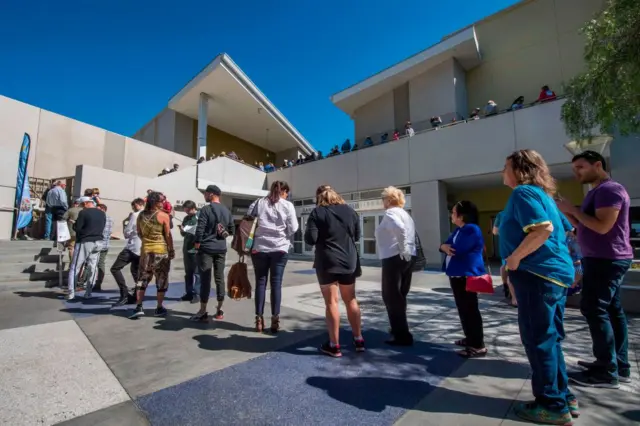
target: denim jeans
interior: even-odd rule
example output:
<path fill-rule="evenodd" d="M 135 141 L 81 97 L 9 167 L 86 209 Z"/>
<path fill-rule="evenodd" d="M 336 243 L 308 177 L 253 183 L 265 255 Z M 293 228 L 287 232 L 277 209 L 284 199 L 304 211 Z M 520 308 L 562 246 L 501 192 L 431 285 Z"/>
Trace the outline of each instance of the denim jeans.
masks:
<path fill-rule="evenodd" d="M 43 239 L 48 240 L 52 239 L 51 238 L 51 234 L 53 222 L 53 214 L 50 207 L 45 207 L 45 227 Z"/>
<path fill-rule="evenodd" d="M 596 359 L 598 372 L 610 379 L 618 379 L 618 374 L 629 375 L 630 367 L 628 356 L 628 334 L 626 317 L 621 304 L 620 289 L 623 278 L 631 264 L 631 260 L 613 260 L 597 258 L 584 258 L 583 263 L 584 272 L 581 305 L 581 311 L 588 323 L 593 344 L 593 353 Z"/>
<path fill-rule="evenodd" d="M 255 301 L 255 307 L 256 315 L 262 316 L 264 312 L 264 308 L 266 296 L 267 277 L 270 283 L 270 299 L 272 316 L 277 316 L 280 314 L 281 300 L 281 292 L 282 280 L 288 257 L 288 253 L 284 252 L 258 252 L 252 254 L 252 261 L 256 278 Z"/>
<path fill-rule="evenodd" d="M 567 400 L 574 397 L 568 389 L 568 380 L 565 362 L 561 344 L 565 337 L 563 320 L 567 289 L 552 283 L 543 278 L 528 272 L 520 270 L 509 271 L 509 277 L 514 288 L 518 305 L 518 320 L 521 337 L 532 371 L 531 381 L 533 394 L 537 403 L 550 411 L 559 412 L 568 412 Z"/>
<path fill-rule="evenodd" d="M 200 282 L 200 275 L 198 269 L 196 255 L 195 253 L 190 253 L 186 250 L 183 250 L 183 258 L 185 273 L 185 294 L 190 295 L 198 295 L 201 289 Z"/>

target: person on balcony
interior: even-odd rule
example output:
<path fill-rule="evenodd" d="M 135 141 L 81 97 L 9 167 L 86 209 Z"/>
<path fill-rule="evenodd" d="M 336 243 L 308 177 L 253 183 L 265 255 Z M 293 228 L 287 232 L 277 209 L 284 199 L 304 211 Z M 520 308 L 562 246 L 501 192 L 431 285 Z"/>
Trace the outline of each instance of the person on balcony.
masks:
<path fill-rule="evenodd" d="M 432 125 L 432 128 L 437 128 L 442 125 L 442 121 L 441 117 L 437 116 L 433 116 L 430 120 L 430 124 Z"/>
<path fill-rule="evenodd" d="M 351 151 L 352 146 L 350 140 L 351 139 L 346 139 L 341 148 L 342 153 L 347 153 Z"/>
<path fill-rule="evenodd" d="M 395 141 L 399 140 L 400 136 L 400 135 L 397 129 L 395 131 L 394 129 L 393 140 Z"/>
<path fill-rule="evenodd" d="M 476 108 L 470 113 L 469 120 L 477 120 L 480 118 L 479 115 L 481 110 L 479 109 L 481 108 Z"/>
<path fill-rule="evenodd" d="M 382 133 L 380 144 L 381 142 L 381 144 L 386 143 L 388 142 L 388 138 L 389 136 L 387 132 L 386 131 L 383 135 Z"/>
<path fill-rule="evenodd" d="M 484 110 L 484 114 L 485 116 L 489 116 L 496 115 L 498 112 L 498 107 L 496 103 L 492 100 L 489 100 L 485 106 Z"/>
<path fill-rule="evenodd" d="M 373 141 L 369 135 L 365 140 L 364 142 L 364 146 L 367 147 L 373 146 Z"/>
<path fill-rule="evenodd" d="M 538 102 L 542 103 L 551 101 L 557 99 L 556 93 L 552 90 L 550 89 L 548 85 L 546 85 L 541 88 L 541 91 L 537 100 L 537 102 Z"/>
<path fill-rule="evenodd" d="M 519 96 L 519 97 L 515 99 L 511 106 L 511 110 L 513 111 L 521 109 L 524 107 L 524 96 Z"/>
<path fill-rule="evenodd" d="M 415 132 L 410 121 L 408 121 L 405 125 L 405 132 L 406 136 L 411 137 L 415 136 Z"/>

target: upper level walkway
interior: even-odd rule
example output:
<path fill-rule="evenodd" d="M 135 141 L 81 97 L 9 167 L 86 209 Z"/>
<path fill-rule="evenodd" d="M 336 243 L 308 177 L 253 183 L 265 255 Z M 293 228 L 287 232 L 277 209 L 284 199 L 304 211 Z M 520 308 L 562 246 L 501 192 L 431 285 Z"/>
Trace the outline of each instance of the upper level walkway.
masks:
<path fill-rule="evenodd" d="M 111 276 L 102 284 L 106 292 L 85 303 L 66 304 L 58 291 L 29 284 L 0 288 L 0 367 L 3 379 L 0 385 L 0 423 L 15 426 L 41 424 L 100 425 L 320 425 L 329 424 L 374 425 L 490 426 L 523 424 L 512 415 L 513 402 L 531 400 L 530 372 L 518 334 L 516 310 L 503 305 L 497 297 L 482 297 L 481 306 L 489 355 L 484 359 L 466 361 L 456 356 L 451 342 L 461 336 L 459 322 L 447 280 L 440 274 L 416 273 L 409 299 L 409 322 L 418 343 L 412 348 L 388 348 L 383 343 L 388 325 L 380 293 L 379 268 L 366 267 L 357 287 L 368 351 L 362 355 L 353 352 L 348 331 L 343 332 L 344 358 L 334 359 L 321 355 L 316 349 L 326 338 L 323 303 L 310 262 L 290 261 L 285 272 L 281 318 L 283 329 L 277 336 L 253 332 L 254 300 L 225 302 L 225 319 L 201 325 L 187 319 L 198 307 L 178 300 L 183 291 L 182 265 L 174 264 L 167 296 L 168 318 L 125 319 L 125 310 L 109 310 L 109 301 L 118 295 Z M 583 407 L 578 424 L 588 426 L 626 426 L 640 423 L 640 382 L 637 365 L 640 342 L 640 325 L 637 318 L 630 318 L 630 349 L 633 383 L 618 390 L 575 390 Z M 586 325 L 579 312 L 568 308 L 565 323 L 567 338 L 564 346 L 569 369 L 576 369 L 577 359 L 590 359 L 591 343 Z M 150 288 L 145 307 L 153 309 L 154 290 Z"/>

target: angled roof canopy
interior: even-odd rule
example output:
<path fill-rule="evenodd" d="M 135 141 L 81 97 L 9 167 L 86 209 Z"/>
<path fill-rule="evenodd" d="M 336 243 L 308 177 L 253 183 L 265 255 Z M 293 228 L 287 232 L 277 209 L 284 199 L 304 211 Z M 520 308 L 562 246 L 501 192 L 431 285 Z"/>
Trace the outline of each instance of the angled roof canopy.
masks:
<path fill-rule="evenodd" d="M 307 154 L 315 151 L 312 146 L 277 109 L 228 55 L 223 53 L 219 55 L 197 75 L 169 101 L 168 108 L 197 120 L 198 118 L 200 93 L 206 93 L 210 98 L 208 109 L 208 124 L 265 149 L 275 152 L 296 148 Z"/>
<path fill-rule="evenodd" d="M 466 71 L 480 64 L 481 59 L 478 42 L 476 37 L 475 28 L 472 26 L 444 39 L 437 44 L 350 87 L 331 96 L 331 101 L 342 110 L 351 116 L 356 109 L 372 101 L 382 95 L 390 91 L 448 59 L 455 58 Z"/>

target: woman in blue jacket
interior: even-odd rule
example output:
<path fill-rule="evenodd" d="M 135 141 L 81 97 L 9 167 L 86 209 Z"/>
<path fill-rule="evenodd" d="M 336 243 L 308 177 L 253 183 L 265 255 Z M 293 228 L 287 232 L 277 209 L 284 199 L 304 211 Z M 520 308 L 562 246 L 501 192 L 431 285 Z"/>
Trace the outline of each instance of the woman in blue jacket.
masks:
<path fill-rule="evenodd" d="M 461 356 L 467 358 L 483 357 L 488 353 L 484 343 L 482 319 L 479 309 L 477 293 L 466 291 L 466 276 L 480 276 L 486 274 L 483 258 L 484 240 L 481 230 L 477 224 L 479 215 L 477 207 L 469 201 L 460 201 L 454 205 L 451 214 L 451 221 L 457 227 L 441 247 L 440 251 L 447 255 L 443 265 L 443 270 L 449 278 L 465 338 L 455 342 L 456 345 L 466 347 L 457 353 Z"/>

